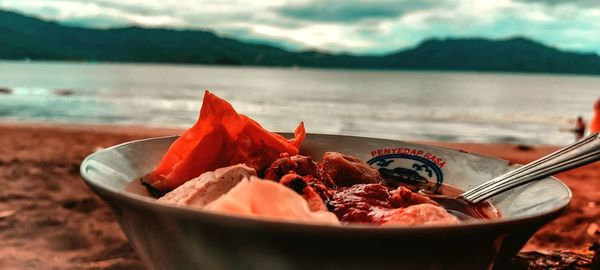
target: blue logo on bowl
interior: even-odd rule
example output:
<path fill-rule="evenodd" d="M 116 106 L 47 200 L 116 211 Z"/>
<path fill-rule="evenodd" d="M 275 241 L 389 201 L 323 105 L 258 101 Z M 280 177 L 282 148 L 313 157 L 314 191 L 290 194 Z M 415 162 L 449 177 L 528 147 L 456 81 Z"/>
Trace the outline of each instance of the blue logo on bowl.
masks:
<path fill-rule="evenodd" d="M 368 164 L 376 168 L 386 179 L 412 185 L 429 190 L 433 191 L 439 188 L 443 182 L 443 172 L 441 168 L 446 164 L 444 160 L 430 153 L 416 149 L 402 148 L 389 148 L 376 150 L 371 152 L 373 158 L 367 161 Z"/>

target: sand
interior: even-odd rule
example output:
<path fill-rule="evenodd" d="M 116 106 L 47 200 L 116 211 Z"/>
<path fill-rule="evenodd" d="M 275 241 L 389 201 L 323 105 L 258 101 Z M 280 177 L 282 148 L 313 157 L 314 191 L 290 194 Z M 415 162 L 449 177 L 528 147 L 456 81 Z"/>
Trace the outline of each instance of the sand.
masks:
<path fill-rule="evenodd" d="M 0 123 L 0 197 L 0 269 L 144 269 L 138 257 L 131 248 L 112 214 L 105 205 L 83 182 L 79 175 L 79 166 L 84 157 L 98 149 L 136 139 L 180 133 L 176 130 L 129 127 Z M 600 163 L 595 163 L 557 176 L 573 190 L 573 200 L 570 208 L 559 218 L 541 229 L 524 248 L 530 250 L 580 250 L 599 238 L 598 225 L 600 225 Z M 429 143 L 507 159 L 519 163 L 528 162 L 557 148 L 552 146 L 521 146 L 505 144 L 468 144 L 429 142 Z"/>

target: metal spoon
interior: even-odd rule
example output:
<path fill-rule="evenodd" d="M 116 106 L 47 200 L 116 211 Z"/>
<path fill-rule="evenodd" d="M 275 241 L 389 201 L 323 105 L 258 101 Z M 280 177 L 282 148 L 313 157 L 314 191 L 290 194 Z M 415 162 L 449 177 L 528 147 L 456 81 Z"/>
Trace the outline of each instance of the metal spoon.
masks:
<path fill-rule="evenodd" d="M 567 170 L 585 165 L 595 161 L 600 160 L 600 142 L 599 133 L 594 133 L 574 143 L 510 172 L 503 174 L 457 196 L 436 195 L 426 194 L 429 197 L 447 209 L 461 210 L 468 206 L 482 202 L 494 196 L 503 192 L 517 187 Z"/>

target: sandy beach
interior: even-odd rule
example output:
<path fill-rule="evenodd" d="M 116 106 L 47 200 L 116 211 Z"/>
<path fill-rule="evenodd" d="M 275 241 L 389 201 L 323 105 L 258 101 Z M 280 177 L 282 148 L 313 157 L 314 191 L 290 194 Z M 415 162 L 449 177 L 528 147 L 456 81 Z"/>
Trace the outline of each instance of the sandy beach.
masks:
<path fill-rule="evenodd" d="M 0 269 L 145 269 L 129 245 L 112 214 L 104 204 L 83 182 L 79 174 L 79 166 L 84 157 L 96 150 L 131 140 L 157 136 L 179 134 L 179 130 L 127 127 L 0 123 L 0 180 L 2 184 L 0 193 Z M 573 192 L 573 200 L 569 209 L 560 217 L 540 230 L 525 247 L 526 250 L 581 250 L 600 238 L 600 188 L 600 163 L 596 163 L 556 176 L 570 187 Z M 503 144 L 476 144 L 428 142 L 428 143 L 506 159 L 519 163 L 525 163 L 555 150 L 556 146 L 530 146 Z"/>

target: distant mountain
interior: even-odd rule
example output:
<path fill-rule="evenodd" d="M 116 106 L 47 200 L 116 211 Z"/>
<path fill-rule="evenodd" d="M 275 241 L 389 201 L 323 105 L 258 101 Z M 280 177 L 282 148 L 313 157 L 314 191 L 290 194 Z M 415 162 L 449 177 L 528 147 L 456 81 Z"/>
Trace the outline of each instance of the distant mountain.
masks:
<path fill-rule="evenodd" d="M 424 70 L 457 70 L 556 73 L 600 74 L 600 57 L 596 54 L 587 54 L 562 51 L 525 38 L 514 38 L 505 40 L 465 39 L 428 40 L 413 48 L 382 56 L 359 56 L 321 52 L 292 52 L 273 46 L 252 44 L 229 38 L 220 37 L 209 31 L 164 29 L 133 27 L 109 29 L 93 29 L 65 26 L 60 24 L 5 11 L 0 11 L 0 59 L 13 59 L 121 62 L 166 63 L 271 66 L 292 66 L 307 67 Z"/>
<path fill-rule="evenodd" d="M 600 74 L 600 56 L 591 53 L 587 54 L 562 51 L 525 38 L 518 37 L 505 40 L 464 39 L 430 40 L 424 42 L 415 48 L 389 55 L 385 57 L 384 67 L 412 69 L 460 70 L 533 72 L 552 73 L 567 73 Z"/>

